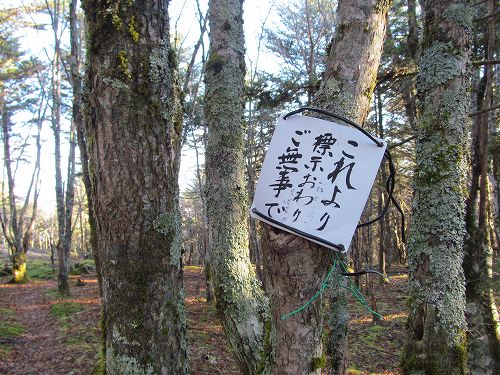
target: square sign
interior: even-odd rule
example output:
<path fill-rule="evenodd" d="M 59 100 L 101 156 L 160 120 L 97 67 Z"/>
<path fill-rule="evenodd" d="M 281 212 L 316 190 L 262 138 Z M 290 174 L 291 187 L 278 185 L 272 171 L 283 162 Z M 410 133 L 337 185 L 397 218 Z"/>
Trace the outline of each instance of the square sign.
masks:
<path fill-rule="evenodd" d="M 306 116 L 291 116 L 285 120 L 281 118 L 278 122 L 262 167 L 251 210 L 251 216 L 279 228 L 301 236 L 332 249 L 339 250 L 339 245 L 343 246 L 343 251 L 347 251 L 368 197 L 386 148 L 386 142 L 380 147 L 358 130 L 333 122 Z"/>

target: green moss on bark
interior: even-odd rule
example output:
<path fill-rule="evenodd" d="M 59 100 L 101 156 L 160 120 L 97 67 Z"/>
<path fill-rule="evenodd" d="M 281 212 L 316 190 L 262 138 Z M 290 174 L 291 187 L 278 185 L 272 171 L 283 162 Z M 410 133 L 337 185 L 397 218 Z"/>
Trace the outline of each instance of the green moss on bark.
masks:
<path fill-rule="evenodd" d="M 460 375 L 464 375 L 468 374 L 466 365 L 467 357 L 467 344 L 464 330 L 458 335 L 459 339 L 456 343 L 445 343 L 438 334 L 431 341 L 407 343 L 403 348 L 402 359 L 400 365 L 405 375 L 449 375 L 452 369 L 457 370 L 456 363 L 462 363 L 462 366 L 453 374 Z M 426 346 L 425 351 L 423 346 Z"/>
<path fill-rule="evenodd" d="M 129 68 L 129 61 L 127 56 L 127 52 L 123 50 L 122 50 L 118 52 L 117 59 L 117 65 L 120 72 L 123 77 L 124 78 L 129 80 L 132 78 L 132 74 Z"/>
<path fill-rule="evenodd" d="M 218 74 L 222 71 L 223 67 L 226 63 L 226 59 L 219 55 L 213 52 L 209 55 L 209 56 L 208 60 L 206 64 L 206 70 L 209 71 L 214 74 Z"/>
<path fill-rule="evenodd" d="M 311 365 L 311 371 L 313 372 L 320 369 L 325 367 L 326 365 L 326 356 L 322 355 L 324 356 L 318 357 L 316 357 L 312 358 Z"/>

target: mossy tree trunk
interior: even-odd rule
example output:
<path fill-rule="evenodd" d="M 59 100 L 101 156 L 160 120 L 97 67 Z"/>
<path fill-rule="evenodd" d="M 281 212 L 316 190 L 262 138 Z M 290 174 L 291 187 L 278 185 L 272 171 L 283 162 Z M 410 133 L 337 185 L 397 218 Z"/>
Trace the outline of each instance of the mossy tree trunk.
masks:
<path fill-rule="evenodd" d="M 466 374 L 466 359 L 465 286 L 462 266 L 465 229 L 464 212 L 468 150 L 468 94 L 469 80 L 467 68 L 470 50 L 472 17 L 467 0 L 427 1 L 422 3 L 424 14 L 424 30 L 419 73 L 417 79 L 418 108 L 415 189 L 411 230 L 408 247 L 408 257 L 410 277 L 410 288 L 408 328 L 407 340 L 403 352 L 402 367 L 405 374 Z"/>
<path fill-rule="evenodd" d="M 206 177 L 207 211 L 211 237 L 210 244 L 210 270 L 214 287 L 217 307 L 225 332 L 237 357 L 243 374 L 268 373 L 270 332 L 268 302 L 261 289 L 250 261 L 248 245 L 248 203 L 246 193 L 244 155 L 243 92 L 245 71 L 242 8 L 242 0 L 211 0 L 209 4 L 210 43 L 209 56 L 205 71 L 206 98 L 205 115 L 208 126 L 208 141 L 206 153 Z"/>
<path fill-rule="evenodd" d="M 8 282 L 15 283 L 24 283 L 28 281 L 26 257 L 29 247 L 33 228 L 37 215 L 37 205 L 40 188 L 41 135 L 41 131 L 43 122 L 43 112 L 40 108 L 37 123 L 37 133 L 35 140 L 37 149 L 35 163 L 24 201 L 20 206 L 15 191 L 15 172 L 12 167 L 16 160 L 12 159 L 11 148 L 12 123 L 11 122 L 12 110 L 9 105 L 7 93 L 0 93 L 0 105 L 1 127 L 4 152 L 3 155 L 8 191 L 6 200 L 2 202 L 2 213 L 0 219 L 2 230 L 12 262 L 12 279 Z M 32 202 L 30 217 L 26 214 L 30 203 L 30 198 Z M 13 102 L 16 106 L 18 102 L 16 97 Z"/>
<path fill-rule="evenodd" d="M 270 296 L 274 322 L 276 326 L 277 341 L 276 358 L 273 374 L 319 374 L 325 363 L 322 345 L 323 323 L 324 310 L 319 300 L 300 313 L 284 321 L 279 318 L 302 305 L 318 290 L 331 261 L 327 250 L 306 240 L 264 224 L 263 229 L 263 248 L 266 277 L 266 290 Z M 337 10 L 336 29 L 327 59 L 327 67 L 319 91 L 312 102 L 312 106 L 338 113 L 362 124 L 367 116 L 373 91 L 385 35 L 386 17 L 390 1 L 377 1 L 345 0 L 340 2 Z M 347 325 L 348 321 L 347 300 L 343 289 L 334 287 L 331 297 L 328 323 L 331 330 L 328 349 L 331 360 L 330 366 L 334 374 L 344 374 L 347 370 Z"/>
<path fill-rule="evenodd" d="M 169 40 L 169 21 L 166 1 L 146 0 L 108 2 L 97 0 L 84 0 L 83 5 L 87 19 L 88 51 L 86 129 L 90 161 L 89 167 L 92 184 L 92 199 L 96 222 L 97 250 L 101 260 L 103 318 L 102 327 L 105 338 L 105 361 L 107 374 L 188 374 L 188 370 L 178 197 L 178 178 L 182 125 L 182 118 L 175 70 L 176 62 Z"/>
<path fill-rule="evenodd" d="M 489 113 L 484 112 L 475 117 L 475 129 L 473 137 L 471 182 L 466 207 L 466 226 L 468 235 L 465 241 L 465 247 L 464 268 L 466 280 L 466 316 L 468 327 L 468 364 L 472 375 L 491 375 L 500 373 L 500 329 L 498 319 L 498 314 L 493 295 L 492 282 L 493 243 L 490 234 L 493 223 L 488 212 L 493 202 L 489 185 L 488 171 L 489 167 L 488 147 L 489 131 L 488 121 Z M 492 105 L 493 70 L 491 65 L 485 65 L 481 87 L 477 92 L 477 111 L 481 112 Z M 492 60 L 495 37 L 494 17 L 489 17 L 485 60 Z M 488 0 L 488 14 L 494 14 L 494 1 Z"/>

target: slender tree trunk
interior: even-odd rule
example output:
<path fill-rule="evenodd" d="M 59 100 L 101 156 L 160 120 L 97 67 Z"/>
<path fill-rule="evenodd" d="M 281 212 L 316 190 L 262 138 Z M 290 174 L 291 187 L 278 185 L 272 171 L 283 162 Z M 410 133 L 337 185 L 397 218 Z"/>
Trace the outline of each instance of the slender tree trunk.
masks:
<path fill-rule="evenodd" d="M 415 198 L 413 204 L 412 229 L 408 246 L 408 258 L 410 273 L 410 291 L 407 341 L 403 350 L 402 367 L 405 374 L 466 374 L 466 361 L 465 286 L 462 266 L 463 254 L 463 239 L 465 234 L 464 207 L 468 142 L 468 77 L 467 66 L 470 50 L 472 17 L 467 1 L 455 0 L 439 1 L 422 1 L 425 22 L 420 70 L 417 80 L 419 110 L 415 181 Z"/>
<path fill-rule="evenodd" d="M 9 282 L 16 283 L 25 283 L 28 279 L 26 257 L 37 212 L 37 204 L 40 188 L 41 133 L 41 128 L 45 111 L 43 108 L 44 99 L 42 95 L 40 103 L 39 114 L 37 124 L 37 135 L 35 139 L 37 149 L 35 163 L 24 201 L 22 206 L 18 211 L 15 190 L 15 178 L 12 169 L 11 147 L 10 140 L 11 133 L 10 114 L 9 110 L 3 99 L 0 99 L 0 112 L 2 119 L 2 129 L 4 152 L 4 163 L 7 174 L 9 215 L 4 205 L 3 209 L 4 217 L 1 221 L 2 229 L 11 255 L 13 279 Z M 26 217 L 26 213 L 29 205 L 30 199 L 32 199 L 32 212 L 30 217 Z"/>
<path fill-rule="evenodd" d="M 317 291 L 331 261 L 327 250 L 306 240 L 264 224 L 263 226 L 264 238 L 262 249 L 264 254 L 267 282 L 266 289 L 270 295 L 274 321 L 276 325 L 277 341 L 275 374 L 319 374 L 324 364 L 322 342 L 323 311 L 320 300 L 310 305 L 308 309 L 284 321 L 280 317 L 302 305 Z M 359 123 L 363 123 L 368 113 L 385 34 L 386 17 L 390 1 L 370 1 L 351 0 L 339 2 L 337 13 L 337 24 L 328 58 L 324 79 L 318 93 L 312 102 L 313 106 L 341 114 Z M 330 300 L 329 325 L 331 332 L 328 348 L 332 359 L 331 367 L 334 374 L 345 374 L 347 369 L 347 325 L 348 321 L 347 302 L 344 290 L 338 287 L 333 287 Z"/>
<path fill-rule="evenodd" d="M 409 59 L 412 66 L 416 64 L 419 52 L 419 41 L 416 8 L 416 0 L 407 0 L 407 4 L 408 10 L 407 14 L 408 20 L 408 35 L 407 39 L 408 45 Z M 415 88 L 414 77 L 410 76 L 401 77 L 401 93 L 405 108 L 405 112 L 411 128 L 416 129 L 416 100 L 414 92 Z"/>
<path fill-rule="evenodd" d="M 69 136 L 70 146 L 69 144 L 68 166 L 66 184 L 67 186 L 65 194 L 64 211 L 64 231 L 62 241 L 62 261 L 60 260 L 60 271 L 58 277 L 59 292 L 66 295 L 70 294 L 69 278 L 70 254 L 72 241 L 73 227 L 72 219 L 74 200 L 75 170 L 75 150 L 76 146 L 75 131 L 75 118 L 73 118 Z M 64 272 L 61 272 L 61 267 L 64 267 Z M 80 104 L 73 103 L 73 107 Z"/>
<path fill-rule="evenodd" d="M 468 326 L 468 335 L 467 339 L 469 359 L 469 368 L 472 375 L 491 375 L 500 373 L 500 335 L 498 313 L 495 304 L 492 287 L 492 270 L 493 252 L 490 231 L 492 223 L 488 212 L 492 204 L 492 198 L 489 187 L 488 167 L 488 142 L 489 136 L 488 113 L 484 113 L 476 117 L 473 143 L 472 178 L 466 208 L 466 226 L 468 235 L 465 241 L 465 249 L 464 268 L 466 280 L 466 315 Z M 485 68 L 483 90 L 478 91 L 477 110 L 481 111 L 491 106 L 493 79 L 493 67 L 488 64 Z M 489 19 L 487 38 L 486 59 L 493 59 L 494 37 L 494 17 Z M 488 0 L 488 13 L 494 13 L 494 1 Z"/>
<path fill-rule="evenodd" d="M 270 345 L 270 330 L 268 304 L 251 264 L 248 249 L 248 205 L 245 184 L 243 106 L 243 86 L 245 73 L 242 0 L 213 0 L 209 3 L 210 49 L 205 72 L 206 98 L 205 114 L 208 126 L 208 142 L 206 154 L 207 196 L 207 208 L 211 236 L 210 245 L 210 270 L 215 291 L 217 309 L 227 336 L 239 361 L 240 368 L 243 374 L 265 373 L 269 366 Z"/>
<path fill-rule="evenodd" d="M 22 252 L 22 247 L 21 232 L 19 227 L 16 202 L 15 197 L 15 183 L 12 168 L 12 162 L 10 146 L 10 115 L 6 103 L 2 100 L 1 106 L 2 124 L 4 155 L 4 163 L 7 174 L 8 198 L 8 220 L 4 218 L 5 224 L 4 233 L 8 242 L 12 258 L 13 270 L 13 282 L 18 283 L 27 281 L 26 266 L 26 256 Z"/>
<path fill-rule="evenodd" d="M 84 98 L 83 91 L 81 73 L 81 49 L 80 30 L 76 10 L 76 6 L 77 0 L 71 0 L 70 7 L 70 25 L 71 47 L 71 56 L 70 63 L 73 88 L 73 99 L 74 103 L 73 110 L 73 118 L 76 128 L 76 139 L 79 149 L 83 183 L 85 188 L 87 203 L 88 225 L 90 230 L 89 239 L 91 249 L 95 263 L 100 295 L 101 297 L 103 293 L 102 286 L 101 262 L 102 256 L 98 254 L 96 227 L 96 221 L 93 206 L 91 181 L 89 167 L 89 154 L 87 142 L 87 138 L 84 121 L 89 119 L 83 118 L 90 106 L 88 100 L 88 96 Z M 90 89 L 90 82 L 85 82 L 86 90 Z"/>
<path fill-rule="evenodd" d="M 70 291 L 69 280 L 69 248 L 71 244 L 71 228 L 66 228 L 67 218 L 67 210 L 73 207 L 66 207 L 66 202 L 71 203 L 73 199 L 65 196 L 62 177 L 61 158 L 61 63 L 61 37 L 59 33 L 59 25 L 61 17 L 61 4 L 60 0 L 55 0 L 53 7 L 49 9 L 52 23 L 52 30 L 54 37 L 54 53 L 52 61 L 52 73 L 51 77 L 52 95 L 51 117 L 52 129 L 54 136 L 55 176 L 55 185 L 58 231 L 57 250 L 59 266 L 58 279 L 58 291 L 64 295 L 69 295 Z M 68 161 L 68 173 L 74 172 L 74 147 L 70 145 L 70 153 Z M 69 186 L 70 181 L 74 181 L 74 176 L 68 175 L 66 193 L 72 194 L 73 188 Z M 69 243 L 68 240 L 68 229 L 69 231 Z"/>
<path fill-rule="evenodd" d="M 186 334 L 182 265 L 182 246 L 180 226 L 178 179 L 182 130 L 182 117 L 176 73 L 176 58 L 170 45 L 167 1 L 146 0 L 124 1 L 110 3 L 97 0 L 85 0 L 83 4 L 87 21 L 88 45 L 88 105 L 85 124 L 90 159 L 89 168 L 92 184 L 92 200 L 96 223 L 96 241 L 101 271 L 103 293 L 102 298 L 103 312 L 102 327 L 105 338 L 105 352 L 106 374 L 188 374 Z"/>
<path fill-rule="evenodd" d="M 386 275 L 386 261 L 388 248 L 387 244 L 388 244 L 387 238 L 389 234 L 388 232 L 389 222 L 389 215 L 387 214 L 378 222 L 379 228 L 379 237 L 378 260 L 378 266 L 380 274 Z M 387 176 L 385 164 L 382 164 L 380 172 L 379 189 L 378 212 L 381 212 L 385 204 L 385 188 Z M 383 111 L 382 94 L 378 88 L 376 97 L 377 101 L 378 129 L 378 134 L 380 138 L 384 139 L 383 116 Z M 384 282 L 384 277 L 382 275 L 379 279 L 381 286 Z"/>

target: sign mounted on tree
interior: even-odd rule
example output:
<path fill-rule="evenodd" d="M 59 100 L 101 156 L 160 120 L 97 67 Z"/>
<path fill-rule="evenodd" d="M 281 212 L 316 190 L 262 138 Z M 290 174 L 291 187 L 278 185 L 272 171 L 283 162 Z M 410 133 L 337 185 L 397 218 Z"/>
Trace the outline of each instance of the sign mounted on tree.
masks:
<path fill-rule="evenodd" d="M 351 121 L 318 109 L 302 108 L 283 117 L 278 122 L 262 167 L 251 210 L 251 216 L 267 223 L 335 250 L 347 251 L 368 197 L 387 145 L 383 140 L 375 138 Z M 306 109 L 336 117 L 354 126 L 353 128 L 341 124 L 307 116 L 292 116 Z"/>

